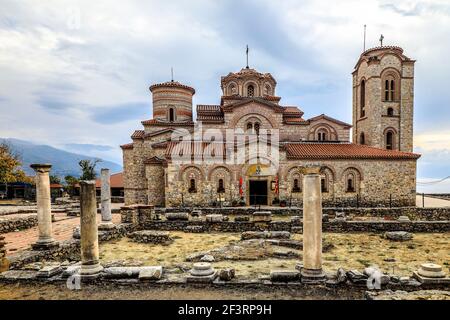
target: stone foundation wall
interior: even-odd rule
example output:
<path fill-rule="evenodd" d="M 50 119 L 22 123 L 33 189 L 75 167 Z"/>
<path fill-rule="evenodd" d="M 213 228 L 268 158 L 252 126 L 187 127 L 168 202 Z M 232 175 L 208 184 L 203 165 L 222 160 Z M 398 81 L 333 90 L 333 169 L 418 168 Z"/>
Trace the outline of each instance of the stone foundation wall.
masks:
<path fill-rule="evenodd" d="M 71 239 L 66 241 L 60 242 L 60 246 L 54 249 L 41 251 L 27 250 L 8 256 L 7 258 L 10 264 L 10 269 L 19 269 L 27 264 L 40 261 L 63 261 L 68 260 L 73 261 L 77 261 L 81 260 L 80 253 L 80 240 L 75 239 Z M 130 224 L 120 224 L 114 229 L 106 231 L 99 231 L 99 241 L 102 242 L 122 237 L 132 231 L 134 227 Z"/>
<path fill-rule="evenodd" d="M 344 212 L 347 216 L 364 217 L 389 218 L 396 219 L 401 216 L 407 216 L 412 220 L 437 221 L 445 221 L 450 220 L 450 208 L 432 208 L 410 207 L 378 208 L 354 208 L 350 207 L 340 208 L 330 207 L 328 208 L 323 208 L 323 214 L 327 214 L 332 217 L 334 216 L 336 212 Z M 228 215 L 232 214 L 237 215 L 250 215 L 257 211 L 262 211 L 254 207 L 236 207 L 210 208 L 202 208 L 201 210 L 203 214 L 219 214 Z M 283 208 L 269 208 L 273 215 L 302 215 L 303 208 L 293 207 L 292 208 L 287 207 Z M 197 209 L 193 208 L 167 208 L 165 212 L 178 212 L 183 211 L 190 212 Z"/>
<path fill-rule="evenodd" d="M 302 232 L 302 224 L 282 221 L 275 221 L 268 223 L 238 222 L 224 222 L 208 223 L 200 221 L 150 221 L 138 227 L 143 229 L 150 230 L 177 231 L 190 231 L 190 226 L 202 226 L 201 231 L 196 229 L 196 232 L 231 232 L 239 233 L 247 231 L 281 231 Z M 383 221 L 379 222 L 367 221 L 349 221 L 345 222 L 323 222 L 323 232 L 377 232 L 396 231 L 419 232 L 450 232 L 450 221 L 430 221 L 410 222 L 402 223 L 394 221 Z"/>
<path fill-rule="evenodd" d="M 37 226 L 38 223 L 37 216 L 30 216 L 26 217 L 19 217 L 0 221 L 0 233 L 5 233 L 12 232 L 16 230 L 23 230 L 31 228 Z"/>

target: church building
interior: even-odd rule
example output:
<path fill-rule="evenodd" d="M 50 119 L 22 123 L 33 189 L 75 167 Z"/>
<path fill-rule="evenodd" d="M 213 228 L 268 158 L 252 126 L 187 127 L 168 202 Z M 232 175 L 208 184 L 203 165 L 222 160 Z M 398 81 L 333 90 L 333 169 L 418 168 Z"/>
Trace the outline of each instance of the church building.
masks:
<path fill-rule="evenodd" d="M 352 73 L 353 107 L 353 120 L 350 124 L 323 114 L 307 118 L 298 106 L 284 105 L 276 93 L 278 81 L 269 73 L 262 73 L 248 67 L 222 77 L 220 83 L 222 94 L 219 104 L 212 105 L 200 104 L 196 106 L 196 117 L 194 121 L 192 100 L 195 93 L 194 88 L 174 80 L 149 86 L 153 101 L 153 118 L 141 122 L 143 128 L 135 131 L 131 136 L 132 142 L 121 146 L 123 153 L 125 204 L 147 204 L 164 207 L 226 205 L 230 206 L 259 204 L 264 205 L 302 205 L 302 168 L 313 164 L 322 166 L 321 188 L 324 206 L 345 206 L 349 205 L 370 206 L 415 206 L 416 163 L 420 155 L 413 153 L 414 60 L 407 57 L 401 48 L 393 46 L 383 46 L 366 50 L 360 56 Z M 254 147 L 261 152 L 253 153 Z M 239 154 L 244 156 L 236 162 Z"/>

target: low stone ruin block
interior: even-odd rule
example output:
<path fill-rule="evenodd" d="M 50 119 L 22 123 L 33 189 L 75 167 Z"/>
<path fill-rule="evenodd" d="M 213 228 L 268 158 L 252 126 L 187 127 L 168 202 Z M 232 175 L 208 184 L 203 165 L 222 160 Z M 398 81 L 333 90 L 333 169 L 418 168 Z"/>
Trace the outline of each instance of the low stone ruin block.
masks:
<path fill-rule="evenodd" d="M 250 217 L 248 216 L 236 216 L 234 220 L 236 222 L 248 222 L 250 221 Z"/>
<path fill-rule="evenodd" d="M 189 219 L 189 213 L 187 212 L 167 212 L 165 215 L 166 219 L 170 221 L 188 221 Z"/>
<path fill-rule="evenodd" d="M 153 267 L 146 267 L 142 269 L 139 273 L 139 277 L 138 275 L 140 281 L 151 280 L 160 280 L 162 277 L 163 271 L 162 266 L 157 266 Z"/>
<path fill-rule="evenodd" d="M 145 243 L 161 244 L 166 245 L 172 243 L 173 241 L 168 231 L 158 231 L 144 230 L 142 231 L 138 231 L 131 233 L 128 237 L 132 239 L 134 242 Z"/>
<path fill-rule="evenodd" d="M 130 205 L 132 206 L 127 206 L 121 207 L 121 222 L 124 223 L 130 223 L 136 225 L 139 223 L 139 211 L 138 206 L 134 205 Z"/>
<path fill-rule="evenodd" d="M 184 231 L 194 233 L 201 233 L 205 230 L 204 229 L 202 225 L 193 225 L 191 226 L 187 226 L 184 230 Z"/>
<path fill-rule="evenodd" d="M 243 240 L 256 239 L 290 239 L 291 234 L 287 231 L 261 231 L 263 232 L 257 231 L 246 231 L 241 234 L 241 239 Z"/>
<path fill-rule="evenodd" d="M 409 222 L 411 221 L 409 217 L 407 216 L 399 216 L 398 221 L 399 222 Z"/>
<path fill-rule="evenodd" d="M 211 265 L 210 263 L 204 262 L 200 262 L 198 263 L 194 263 L 193 268 L 189 271 L 190 275 L 186 277 L 186 281 L 189 283 L 208 283 L 213 282 L 216 277 L 217 277 L 217 273 Z"/>
<path fill-rule="evenodd" d="M 297 270 L 271 270 L 270 273 L 270 280 L 273 282 L 287 282 L 296 281 L 300 279 L 300 272 Z"/>
<path fill-rule="evenodd" d="M 271 222 L 272 220 L 272 215 L 270 211 L 257 211 L 253 213 L 253 222 Z"/>
<path fill-rule="evenodd" d="M 206 222 L 214 223 L 219 222 L 223 222 L 224 220 L 224 216 L 221 214 L 209 214 L 207 215 L 206 216 Z"/>
<path fill-rule="evenodd" d="M 407 241 L 412 239 L 413 238 L 413 234 L 403 231 L 394 231 L 392 232 L 386 232 L 384 235 L 385 238 L 389 240 L 396 241 Z"/>
<path fill-rule="evenodd" d="M 38 271 L 37 276 L 37 277 L 42 278 L 48 278 L 58 274 L 62 272 L 62 269 L 60 265 L 48 265 L 50 266 L 45 266 Z"/>
<path fill-rule="evenodd" d="M 220 280 L 224 281 L 228 281 L 232 280 L 235 276 L 235 269 L 231 268 L 227 268 L 219 270 L 219 276 Z"/>

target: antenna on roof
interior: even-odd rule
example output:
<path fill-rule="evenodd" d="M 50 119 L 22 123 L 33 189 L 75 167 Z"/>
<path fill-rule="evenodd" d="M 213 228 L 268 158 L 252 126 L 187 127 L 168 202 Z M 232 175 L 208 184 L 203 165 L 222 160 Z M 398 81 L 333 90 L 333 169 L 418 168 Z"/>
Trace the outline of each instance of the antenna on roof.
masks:
<path fill-rule="evenodd" d="M 249 69 L 249 61 L 248 63 L 249 57 L 249 49 L 248 44 L 246 48 L 246 53 L 247 63 L 246 68 Z"/>
<path fill-rule="evenodd" d="M 364 25 L 364 36 L 363 49 L 363 53 L 366 49 L 366 25 Z"/>
<path fill-rule="evenodd" d="M 380 45 L 382 48 L 383 44 L 383 41 L 384 37 L 382 33 L 379 40 L 380 41 Z"/>
<path fill-rule="evenodd" d="M 171 67 L 171 82 L 174 82 L 173 69 L 173 67 Z"/>

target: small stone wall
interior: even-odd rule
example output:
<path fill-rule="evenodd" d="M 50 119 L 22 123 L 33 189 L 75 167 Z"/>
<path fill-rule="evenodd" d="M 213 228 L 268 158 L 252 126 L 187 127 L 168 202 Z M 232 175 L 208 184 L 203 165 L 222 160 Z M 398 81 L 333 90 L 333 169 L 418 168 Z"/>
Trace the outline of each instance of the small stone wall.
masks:
<path fill-rule="evenodd" d="M 0 233 L 5 233 L 12 232 L 16 230 L 22 230 L 31 228 L 37 226 L 38 223 L 37 216 L 28 216 L 26 217 L 20 217 L 2 220 L 0 222 Z"/>
<path fill-rule="evenodd" d="M 439 221 L 445 221 L 450 220 L 450 208 L 428 208 L 416 207 L 376 208 L 363 208 L 347 207 L 343 208 L 331 207 L 325 207 L 323 210 L 323 214 L 334 216 L 336 212 L 344 212 L 346 215 L 370 217 L 386 217 L 396 219 L 401 216 L 407 216 L 412 220 Z M 251 215 L 257 211 L 262 211 L 258 208 L 250 207 L 233 207 L 215 208 L 209 207 L 207 208 L 202 208 L 201 210 L 203 214 L 219 214 L 228 215 L 232 214 L 241 215 Z M 293 207 L 286 207 L 282 208 L 272 207 L 269 209 L 273 215 L 302 215 L 303 208 Z M 166 212 L 177 212 L 181 210 L 178 208 L 167 208 Z M 196 208 L 184 208 L 183 211 L 189 211 L 196 210 Z"/>
<path fill-rule="evenodd" d="M 167 245 L 172 243 L 173 241 L 172 237 L 170 236 L 169 232 L 163 231 L 156 231 L 145 230 L 141 231 L 137 231 L 130 234 L 128 236 L 132 241 L 140 243 L 145 243 L 160 244 Z"/>
<path fill-rule="evenodd" d="M 49 250 L 38 251 L 30 250 L 25 250 L 9 256 L 7 258 L 10 264 L 10 269 L 19 269 L 27 264 L 40 261 L 63 261 L 68 260 L 73 261 L 77 261 L 81 260 L 80 253 L 80 240 L 76 239 L 71 239 L 60 243 L 59 247 Z M 113 229 L 106 231 L 98 231 L 99 242 L 103 242 L 119 238 L 127 234 L 133 230 L 133 226 L 129 224 L 119 224 Z"/>
<path fill-rule="evenodd" d="M 238 222 L 221 222 L 209 223 L 197 221 L 150 221 L 140 226 L 140 228 L 148 230 L 181 231 L 190 232 L 193 226 L 200 226 L 203 228 L 196 228 L 196 232 L 230 232 L 239 233 L 247 231 L 283 231 L 302 232 L 302 225 L 284 221 L 275 221 L 268 223 Z M 340 221 L 338 222 L 323 222 L 323 232 L 378 232 L 395 231 L 420 232 L 450 232 L 450 221 L 424 221 L 408 222 L 386 221 Z"/>

